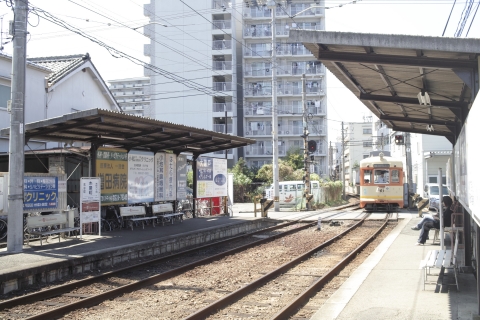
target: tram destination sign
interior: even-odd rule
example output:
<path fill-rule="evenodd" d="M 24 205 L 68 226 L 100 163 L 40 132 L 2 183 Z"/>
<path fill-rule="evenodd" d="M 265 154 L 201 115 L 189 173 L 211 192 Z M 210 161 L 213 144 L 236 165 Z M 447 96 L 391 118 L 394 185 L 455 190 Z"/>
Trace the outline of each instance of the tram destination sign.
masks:
<path fill-rule="evenodd" d="M 376 168 L 389 168 L 390 166 L 390 164 L 373 164 L 373 167 Z"/>

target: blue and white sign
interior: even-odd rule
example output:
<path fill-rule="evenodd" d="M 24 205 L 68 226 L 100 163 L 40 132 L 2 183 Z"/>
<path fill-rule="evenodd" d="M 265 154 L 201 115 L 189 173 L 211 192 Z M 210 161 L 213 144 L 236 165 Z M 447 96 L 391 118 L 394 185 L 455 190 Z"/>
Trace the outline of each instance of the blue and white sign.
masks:
<path fill-rule="evenodd" d="M 200 157 L 197 161 L 197 197 L 212 197 L 227 196 L 227 160 L 225 159 L 212 158 Z"/>
<path fill-rule="evenodd" d="M 39 209 L 37 210 L 52 209 L 58 209 L 58 198 L 59 194 L 58 189 L 58 177 L 24 177 L 24 210 Z"/>

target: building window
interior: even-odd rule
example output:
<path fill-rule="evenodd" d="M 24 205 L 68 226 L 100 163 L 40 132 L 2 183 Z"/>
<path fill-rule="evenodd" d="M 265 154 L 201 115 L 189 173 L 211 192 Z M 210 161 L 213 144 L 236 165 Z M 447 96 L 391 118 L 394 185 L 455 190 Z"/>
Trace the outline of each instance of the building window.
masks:
<path fill-rule="evenodd" d="M 371 134 L 372 133 L 372 129 L 370 128 L 363 128 L 363 134 Z"/>
<path fill-rule="evenodd" d="M 1 85 L 0 86 L 0 107 L 3 108 L 7 108 L 7 101 L 11 99 L 11 88 L 7 86 Z"/>

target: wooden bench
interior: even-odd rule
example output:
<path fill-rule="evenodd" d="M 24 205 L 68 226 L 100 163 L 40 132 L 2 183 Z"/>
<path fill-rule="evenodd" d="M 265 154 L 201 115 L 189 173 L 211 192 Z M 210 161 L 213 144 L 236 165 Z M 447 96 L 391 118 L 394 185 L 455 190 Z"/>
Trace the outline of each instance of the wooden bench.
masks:
<path fill-rule="evenodd" d="M 42 240 L 44 236 L 56 234 L 66 233 L 79 231 L 81 227 L 73 227 L 73 214 L 72 217 L 72 221 L 69 221 L 68 212 L 61 212 L 53 214 L 36 216 L 26 216 L 26 226 L 28 234 L 27 243 L 28 246 L 31 236 L 40 236 L 41 247 L 43 244 Z M 42 231 L 41 229 L 47 227 L 52 227 L 48 230 Z M 61 238 L 59 234 L 59 243 Z M 76 238 L 78 233 L 75 233 Z"/>
<path fill-rule="evenodd" d="M 424 291 L 425 289 L 425 285 L 428 280 L 428 275 L 432 275 L 430 274 L 431 269 L 440 269 L 440 274 L 444 274 L 443 273 L 445 269 L 453 269 L 454 273 L 457 290 L 459 290 L 457 275 L 458 272 L 456 255 L 459 243 L 458 230 L 455 239 L 455 243 L 453 251 L 451 249 L 445 250 L 429 250 L 424 260 L 420 261 L 420 269 L 423 269 L 424 285 Z"/>
<path fill-rule="evenodd" d="M 172 203 L 161 203 L 163 204 L 158 204 L 152 205 L 152 211 L 153 215 L 157 216 L 159 220 L 162 224 L 163 225 L 167 222 L 171 222 L 172 225 L 176 220 L 177 220 L 181 222 L 183 221 L 183 212 L 174 212 L 174 211 Z"/>
<path fill-rule="evenodd" d="M 145 224 L 145 222 L 150 221 L 152 221 L 153 227 L 155 227 L 155 222 L 157 218 L 154 216 L 147 217 L 146 214 L 146 210 L 144 206 L 134 206 L 132 207 L 120 207 L 120 215 L 122 219 L 127 225 L 129 227 L 133 230 L 133 226 L 134 222 L 138 222 L 138 221 L 142 222 L 142 227 L 144 230 Z"/>

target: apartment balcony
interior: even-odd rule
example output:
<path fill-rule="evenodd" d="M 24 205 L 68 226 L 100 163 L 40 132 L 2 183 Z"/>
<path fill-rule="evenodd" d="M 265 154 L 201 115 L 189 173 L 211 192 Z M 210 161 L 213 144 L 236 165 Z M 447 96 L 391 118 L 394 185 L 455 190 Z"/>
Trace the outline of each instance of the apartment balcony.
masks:
<path fill-rule="evenodd" d="M 223 92 L 232 91 L 232 82 L 213 82 L 213 90 L 216 91 Z"/>
<path fill-rule="evenodd" d="M 265 96 L 263 97 L 268 97 L 272 95 L 272 92 L 270 87 L 266 87 L 268 88 L 256 89 L 252 88 L 244 89 L 244 93 L 245 97 L 260 97 Z"/>
<path fill-rule="evenodd" d="M 212 29 L 215 30 L 222 30 L 231 29 L 231 20 L 213 20 L 212 23 Z"/>
<path fill-rule="evenodd" d="M 319 124 L 309 124 L 309 131 L 311 136 L 323 136 L 327 134 L 327 126 Z"/>
<path fill-rule="evenodd" d="M 281 115 L 292 115 L 296 116 L 303 115 L 303 108 L 300 100 L 295 102 L 288 103 L 283 103 L 278 105 L 278 113 Z M 307 106 L 306 110 L 308 115 L 324 115 L 325 113 L 325 108 L 321 103 L 319 107 L 311 106 Z M 315 104 L 315 102 L 311 101 L 307 101 L 307 104 Z"/>
<path fill-rule="evenodd" d="M 281 135 L 286 136 L 293 135 L 298 136 L 303 134 L 303 127 L 299 126 L 289 125 L 280 125 L 278 129 L 278 134 Z"/>
<path fill-rule="evenodd" d="M 225 0 L 212 0 L 212 9 L 224 10 L 229 9 L 233 6 L 232 5 L 231 1 Z"/>
<path fill-rule="evenodd" d="M 263 18 L 267 18 L 271 17 L 271 10 L 266 7 L 262 6 L 258 7 L 243 8 L 243 18 L 246 19 L 250 19 L 248 18 L 254 19 Z"/>
<path fill-rule="evenodd" d="M 212 43 L 212 49 L 215 50 L 231 50 L 232 48 L 232 40 L 213 40 Z"/>
<path fill-rule="evenodd" d="M 232 112 L 232 102 L 225 102 L 223 103 L 213 103 L 213 112 L 220 112 L 224 113 L 225 111 L 228 112 Z"/>
<path fill-rule="evenodd" d="M 260 122 L 251 122 L 249 126 L 246 126 L 245 131 L 244 131 L 246 136 L 271 136 L 272 132 L 272 127 L 270 123 L 269 122 L 266 126 L 264 123 Z"/>
<path fill-rule="evenodd" d="M 232 71 L 232 61 L 213 61 L 212 64 L 212 69 L 215 71 Z"/>
<path fill-rule="evenodd" d="M 267 146 L 262 146 L 257 144 L 255 145 L 247 146 L 245 149 L 245 155 L 248 156 L 266 156 L 271 157 L 273 154 L 273 149 L 271 145 Z M 285 156 L 287 151 L 286 147 L 282 145 L 283 146 L 278 146 L 278 150 L 279 156 Z"/>
<path fill-rule="evenodd" d="M 213 131 L 217 132 L 218 133 L 225 133 L 225 124 L 213 124 Z M 227 133 L 230 134 L 233 132 L 233 124 L 229 123 L 228 125 L 227 123 Z"/>
<path fill-rule="evenodd" d="M 271 77 L 272 75 L 271 65 L 259 65 L 253 66 L 249 64 L 247 64 L 244 69 L 244 77 Z"/>
<path fill-rule="evenodd" d="M 271 110 L 272 112 L 271 104 L 267 106 L 252 106 L 244 107 L 244 116 L 271 116 L 272 114 Z"/>

